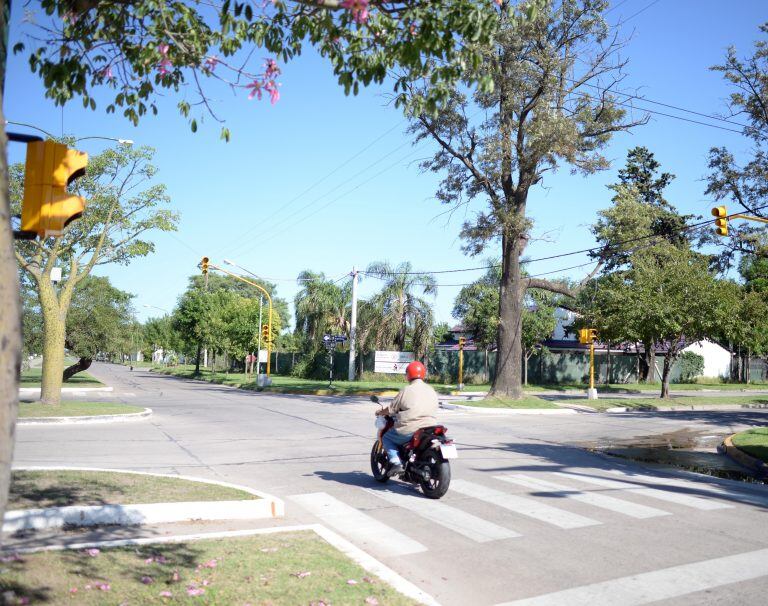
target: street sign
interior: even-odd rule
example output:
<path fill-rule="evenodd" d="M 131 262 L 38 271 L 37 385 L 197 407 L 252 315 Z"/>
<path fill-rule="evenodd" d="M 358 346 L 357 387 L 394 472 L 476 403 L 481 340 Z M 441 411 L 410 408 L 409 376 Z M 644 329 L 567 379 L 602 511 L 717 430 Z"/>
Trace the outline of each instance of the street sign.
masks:
<path fill-rule="evenodd" d="M 374 372 L 378 373 L 399 374 L 404 374 L 407 366 L 410 362 L 414 361 L 415 357 L 413 352 L 386 351 L 376 351 L 374 358 Z"/>

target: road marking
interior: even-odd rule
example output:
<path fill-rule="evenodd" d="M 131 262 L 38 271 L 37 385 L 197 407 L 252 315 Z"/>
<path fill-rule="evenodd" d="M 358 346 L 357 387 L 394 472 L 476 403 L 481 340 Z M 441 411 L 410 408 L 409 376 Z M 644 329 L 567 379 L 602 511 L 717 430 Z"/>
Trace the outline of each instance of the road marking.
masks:
<path fill-rule="evenodd" d="M 461 480 L 453 480 L 451 484 L 451 490 L 495 505 L 502 508 L 566 529 L 577 528 L 602 524 L 600 522 L 530 499 L 501 492 L 485 486 Z"/>
<path fill-rule="evenodd" d="M 477 542 L 484 542 L 521 536 L 519 533 L 492 523 L 444 503 L 428 499 L 418 493 L 397 488 L 397 492 L 387 489 L 364 489 L 369 493 L 394 505 L 408 510 Z"/>
<path fill-rule="evenodd" d="M 417 553 L 427 551 L 426 547 L 394 529 L 327 494 L 323 492 L 293 495 L 289 498 L 315 515 L 328 525 L 368 547 L 387 556 L 396 556 Z"/>
<path fill-rule="evenodd" d="M 652 483 L 666 485 L 683 488 L 689 490 L 695 490 L 700 493 L 709 494 L 716 497 L 725 497 L 732 500 L 765 507 L 768 506 L 768 496 L 752 495 L 741 492 L 736 489 L 729 489 L 711 484 L 705 484 L 679 479 L 658 477 L 640 474 L 632 474 L 631 476 L 623 472 L 616 470 L 612 470 L 612 473 L 645 481 Z"/>
<path fill-rule="evenodd" d="M 682 494 L 676 492 L 654 488 L 640 487 L 636 484 L 605 478 L 565 472 L 554 472 L 558 475 L 583 482 L 614 489 L 623 490 L 646 497 L 667 501 L 701 510 L 712 510 L 732 508 L 732 505 L 711 501 L 698 497 Z"/>
<path fill-rule="evenodd" d="M 761 577 L 768 575 L 768 548 L 756 551 L 687 564 L 583 586 L 525 599 L 505 603 L 496 606 L 558 606 L 564 604 L 571 606 L 591 606 L 620 604 L 624 606 L 633 606 L 671 599 L 692 593 Z"/>
<path fill-rule="evenodd" d="M 506 474 L 493 477 L 497 479 L 533 489 L 547 492 L 552 494 L 552 496 L 563 497 L 639 519 L 644 519 L 667 515 L 671 515 L 669 512 L 619 499 L 611 496 L 580 491 L 564 485 L 529 477 L 522 474 Z"/>

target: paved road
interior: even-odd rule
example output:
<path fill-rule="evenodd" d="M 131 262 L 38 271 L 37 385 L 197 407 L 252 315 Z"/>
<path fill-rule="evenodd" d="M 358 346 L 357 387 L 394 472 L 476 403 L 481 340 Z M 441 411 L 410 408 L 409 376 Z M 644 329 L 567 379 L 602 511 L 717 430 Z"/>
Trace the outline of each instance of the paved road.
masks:
<path fill-rule="evenodd" d="M 585 414 L 531 416 L 444 411 L 441 418 L 461 448 L 449 494 L 439 502 L 429 501 L 399 482 L 378 486 L 369 475 L 368 456 L 373 437 L 373 405 L 361 399 L 304 397 L 260 394 L 176 379 L 111 365 L 96 365 L 92 372 L 115 387 L 114 399 L 151 406 L 156 413 L 148 420 L 121 424 L 19 427 L 15 459 L 17 465 L 80 465 L 188 474 L 239 483 L 270 492 L 287 500 L 287 523 L 322 522 L 338 531 L 447 605 L 520 603 L 533 604 L 715 604 L 726 600 L 741 604 L 763 604 L 768 586 L 768 486 L 747 485 L 654 470 L 588 453 L 573 446 L 578 442 L 671 432 L 684 428 L 707 433 L 725 433 L 768 422 L 768 412 Z"/>

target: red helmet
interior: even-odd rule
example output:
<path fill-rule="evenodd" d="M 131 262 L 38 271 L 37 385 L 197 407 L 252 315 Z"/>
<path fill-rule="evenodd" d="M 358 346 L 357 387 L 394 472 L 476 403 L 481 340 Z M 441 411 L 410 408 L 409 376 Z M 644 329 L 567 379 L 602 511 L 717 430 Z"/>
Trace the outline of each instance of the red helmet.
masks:
<path fill-rule="evenodd" d="M 426 369 L 424 365 L 419 361 L 413 361 L 407 366 L 406 371 L 406 376 L 408 381 L 412 381 L 416 379 L 425 379 L 426 375 Z"/>

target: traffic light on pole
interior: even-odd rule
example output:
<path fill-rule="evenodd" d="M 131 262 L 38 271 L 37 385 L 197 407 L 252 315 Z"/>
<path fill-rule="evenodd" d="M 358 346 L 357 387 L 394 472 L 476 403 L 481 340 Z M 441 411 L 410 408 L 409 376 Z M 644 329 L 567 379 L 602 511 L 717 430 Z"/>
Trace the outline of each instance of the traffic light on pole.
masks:
<path fill-rule="evenodd" d="M 466 342 L 466 338 L 464 337 L 459 337 L 458 343 L 459 349 L 464 349 Z"/>
<path fill-rule="evenodd" d="M 579 343 L 583 344 L 587 344 L 591 343 L 597 339 L 597 330 L 593 328 L 583 328 L 579 330 Z"/>
<path fill-rule="evenodd" d="M 588 331 L 588 341 L 589 343 L 593 342 L 597 340 L 597 330 L 593 328 L 589 329 L 587 329 Z"/>
<path fill-rule="evenodd" d="M 265 342 L 269 342 L 269 338 L 270 336 L 269 331 L 269 327 L 267 324 L 263 324 L 262 327 L 262 337 Z"/>
<path fill-rule="evenodd" d="M 713 208 L 711 212 L 714 217 L 716 217 L 715 222 L 715 231 L 718 235 L 723 237 L 728 235 L 728 219 L 726 206 L 718 206 Z"/>
<path fill-rule="evenodd" d="M 87 154 L 72 149 L 68 149 L 66 145 L 48 140 L 27 142 L 24 195 L 22 205 L 22 218 L 20 231 L 35 234 L 42 238 L 61 235 L 68 224 L 82 215 L 85 207 L 85 201 L 82 197 L 70 194 L 65 189 L 75 179 L 84 175 L 88 162 Z"/>
<path fill-rule="evenodd" d="M 201 261 L 201 269 L 203 274 L 207 274 L 208 272 L 209 262 L 209 258 L 207 257 L 203 257 Z"/>

